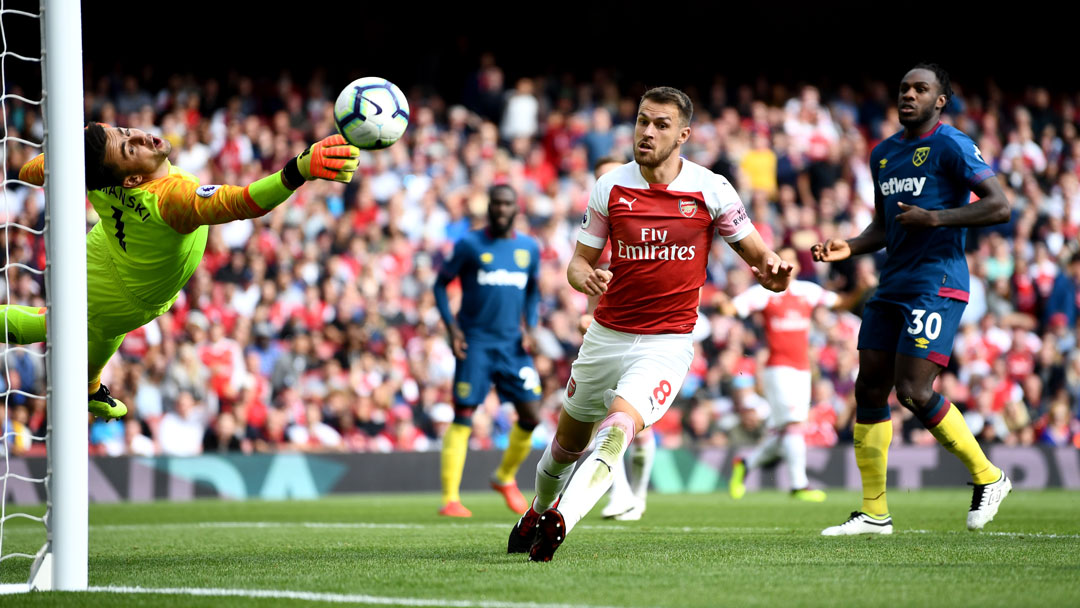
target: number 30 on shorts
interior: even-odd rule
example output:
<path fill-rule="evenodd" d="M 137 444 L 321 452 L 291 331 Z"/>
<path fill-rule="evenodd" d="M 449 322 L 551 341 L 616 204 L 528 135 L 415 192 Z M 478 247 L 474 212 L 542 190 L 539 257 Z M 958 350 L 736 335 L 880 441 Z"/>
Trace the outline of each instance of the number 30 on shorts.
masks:
<path fill-rule="evenodd" d="M 540 376 L 534 368 L 526 366 L 519 369 L 519 377 L 522 381 L 522 388 L 526 391 L 530 391 L 535 394 L 539 395 L 542 391 Z"/>
<path fill-rule="evenodd" d="M 925 309 L 912 309 L 913 321 L 913 326 L 907 329 L 908 333 L 912 335 L 919 335 L 925 330 L 926 337 L 931 340 L 936 340 L 941 332 L 942 324 L 942 320 L 941 315 L 937 312 L 931 312 L 928 316 Z M 925 322 L 922 318 L 926 316 Z"/>

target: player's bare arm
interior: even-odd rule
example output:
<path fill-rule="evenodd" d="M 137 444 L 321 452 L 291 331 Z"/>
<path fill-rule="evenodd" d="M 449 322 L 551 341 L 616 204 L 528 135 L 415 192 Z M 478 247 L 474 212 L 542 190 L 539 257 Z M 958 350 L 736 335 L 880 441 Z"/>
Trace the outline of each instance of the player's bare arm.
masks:
<path fill-rule="evenodd" d="M 448 341 L 455 358 L 464 359 L 466 355 L 468 346 L 464 332 L 457 323 L 455 316 L 451 313 L 447 291 L 447 285 L 457 277 L 457 271 L 447 274 L 441 271 L 437 276 L 433 288 L 433 292 L 440 315 L 448 332 Z M 455 249 L 461 246 L 460 243 Z"/>
<path fill-rule="evenodd" d="M 451 348 L 454 355 L 457 359 L 465 359 L 468 347 L 464 332 L 455 323 L 448 328 Z"/>
<path fill-rule="evenodd" d="M 537 350 L 537 340 L 536 333 L 538 321 L 539 284 L 537 274 L 531 273 L 526 288 L 526 304 L 523 316 L 523 326 L 521 343 L 523 348 L 527 353 L 534 354 Z"/>
<path fill-rule="evenodd" d="M 906 228 L 929 228 L 942 226 L 959 227 L 973 227 L 993 225 L 1008 222 L 1011 214 L 1009 202 L 997 179 L 992 177 L 986 179 L 972 187 L 972 191 L 979 197 L 979 201 L 956 208 L 933 210 L 928 210 L 898 202 L 901 211 L 895 219 Z"/>
<path fill-rule="evenodd" d="M 570 285 L 574 289 L 591 297 L 598 297 L 606 292 L 613 275 L 611 271 L 596 267 L 602 253 L 602 249 L 590 247 L 579 242 L 567 268 L 567 278 Z"/>
<path fill-rule="evenodd" d="M 886 233 L 884 217 L 884 203 L 879 191 L 875 193 L 875 213 L 871 222 L 860 235 L 852 239 L 830 239 L 824 243 L 817 243 L 810 248 L 815 262 L 834 262 L 841 261 L 853 256 L 877 251 L 886 246 Z"/>
<path fill-rule="evenodd" d="M 792 265 L 783 261 L 779 255 L 767 247 L 758 232 L 754 230 L 741 240 L 729 244 L 751 268 L 752 273 L 758 282 L 765 288 L 775 292 L 782 292 L 787 288 L 792 279 Z"/>
<path fill-rule="evenodd" d="M 448 341 L 455 358 L 460 359 L 464 359 L 467 353 L 468 345 L 464 332 L 457 323 L 453 315 L 442 315 L 445 326 L 446 325 L 448 333 Z M 444 277 L 441 273 L 436 280 L 433 290 L 438 301 L 441 298 L 444 302 L 447 301 L 446 286 L 454 277 Z M 449 306 L 447 303 L 444 309 L 449 310 Z M 444 307 L 440 307 L 441 314 Z"/>

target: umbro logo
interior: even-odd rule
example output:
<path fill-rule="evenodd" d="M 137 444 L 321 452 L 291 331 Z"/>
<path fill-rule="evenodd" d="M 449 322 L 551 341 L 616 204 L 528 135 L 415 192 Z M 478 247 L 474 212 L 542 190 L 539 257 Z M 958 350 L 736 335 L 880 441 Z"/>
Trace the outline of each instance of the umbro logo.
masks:
<path fill-rule="evenodd" d="M 619 197 L 619 203 L 625 203 L 629 209 L 631 212 L 632 210 L 632 204 L 636 202 L 636 198 L 632 200 L 628 200 L 623 197 Z"/>

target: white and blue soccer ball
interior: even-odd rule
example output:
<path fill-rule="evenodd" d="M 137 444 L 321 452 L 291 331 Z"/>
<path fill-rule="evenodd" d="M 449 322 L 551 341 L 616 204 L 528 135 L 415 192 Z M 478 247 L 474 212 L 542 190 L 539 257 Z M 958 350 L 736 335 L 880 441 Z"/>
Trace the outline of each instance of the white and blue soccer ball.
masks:
<path fill-rule="evenodd" d="M 362 149 L 380 149 L 388 147 L 400 139 L 409 124 L 409 107 L 407 99 L 398 87 L 385 79 L 376 77 L 365 77 L 355 80 L 343 89 L 337 98 L 334 107 L 335 121 L 338 131 L 349 143 Z"/>

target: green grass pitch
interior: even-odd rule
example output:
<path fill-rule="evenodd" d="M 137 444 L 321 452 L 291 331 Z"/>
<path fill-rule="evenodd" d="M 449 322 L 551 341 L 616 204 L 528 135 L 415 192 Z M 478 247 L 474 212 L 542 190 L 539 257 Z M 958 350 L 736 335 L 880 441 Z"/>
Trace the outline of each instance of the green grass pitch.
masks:
<path fill-rule="evenodd" d="M 737 503 L 723 494 L 652 495 L 642 522 L 607 522 L 594 513 L 573 530 L 550 564 L 530 564 L 525 556 L 505 554 L 507 535 L 515 519 L 494 493 L 464 495 L 475 516 L 467 520 L 439 518 L 436 495 L 359 495 L 310 501 L 276 502 L 203 500 L 187 503 L 91 505 L 88 578 L 91 587 L 173 588 L 172 594 L 118 593 L 38 593 L 0 597 L 0 606 L 338 606 L 342 605 L 481 606 L 485 608 L 759 606 L 1066 606 L 1080 602 L 1080 493 L 1063 491 L 1013 492 L 985 533 L 970 533 L 963 527 L 971 492 L 961 489 L 889 493 L 896 530 L 891 537 L 822 538 L 820 529 L 841 522 L 859 504 L 856 493 L 832 491 L 824 504 L 804 504 L 776 492 L 752 493 Z M 45 536 L 40 526 L 16 520 L 6 525 L 2 551 L 34 552 Z M 0 563 L 0 582 L 25 582 L 29 561 L 17 558 Z M 195 595 L 205 589 L 238 590 L 234 596 Z"/>

